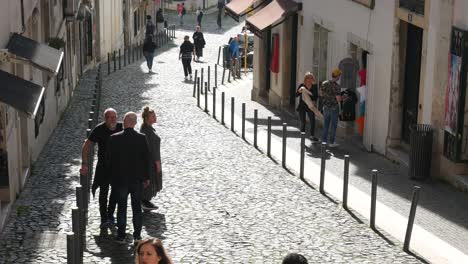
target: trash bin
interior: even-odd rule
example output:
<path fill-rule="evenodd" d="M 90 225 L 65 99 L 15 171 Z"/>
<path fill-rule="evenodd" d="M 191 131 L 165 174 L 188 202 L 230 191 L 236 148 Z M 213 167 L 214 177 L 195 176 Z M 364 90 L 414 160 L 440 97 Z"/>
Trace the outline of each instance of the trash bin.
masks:
<path fill-rule="evenodd" d="M 427 179 L 430 175 L 430 169 L 432 154 L 433 130 L 432 125 L 422 124 L 416 124 L 410 126 L 410 146 L 409 169 L 409 175 L 411 179 L 423 180 Z"/>

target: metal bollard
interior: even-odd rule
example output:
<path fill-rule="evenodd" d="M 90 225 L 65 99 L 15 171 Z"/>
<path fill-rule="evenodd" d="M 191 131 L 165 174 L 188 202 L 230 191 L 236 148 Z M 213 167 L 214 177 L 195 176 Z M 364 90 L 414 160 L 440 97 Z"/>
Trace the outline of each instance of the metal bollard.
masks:
<path fill-rule="evenodd" d="M 257 141 L 257 136 L 258 120 L 258 109 L 254 109 L 254 147 L 257 148 L 258 148 Z"/>
<path fill-rule="evenodd" d="M 242 103 L 242 126 L 241 133 L 242 139 L 246 140 L 245 139 L 245 121 L 246 115 L 245 110 L 246 112 L 245 105 L 246 107 L 245 103 Z"/>
<path fill-rule="evenodd" d="M 113 71 L 116 72 L 116 52 L 114 49 L 113 54 L 113 64 L 114 66 Z"/>
<path fill-rule="evenodd" d="M 271 158 L 271 133 L 272 131 L 271 126 L 272 128 L 271 119 L 272 121 L 271 116 L 268 116 L 267 127 L 267 156 Z"/>
<path fill-rule="evenodd" d="M 124 47 L 123 50 L 124 54 L 123 52 L 123 56 L 124 68 L 126 65 L 126 47 Z"/>
<path fill-rule="evenodd" d="M 132 45 L 132 63 L 136 62 L 135 61 L 135 47 L 136 46 Z"/>
<path fill-rule="evenodd" d="M 131 63 L 132 51 L 132 47 L 130 46 L 131 47 L 127 47 L 127 51 L 128 55 L 127 58 L 128 56 L 128 65 L 132 64 Z"/>
<path fill-rule="evenodd" d="M 74 257 L 75 255 L 74 263 L 82 263 L 82 246 L 81 239 L 82 239 L 80 227 L 80 213 L 78 208 L 74 207 L 73 209 L 72 207 L 72 228 L 74 235 L 74 253 L 75 251 Z"/>
<path fill-rule="evenodd" d="M 225 107 L 225 92 L 222 92 L 221 97 L 221 124 L 224 125 L 225 125 L 224 119 Z"/>
<path fill-rule="evenodd" d="M 228 69 L 228 80 L 227 80 L 230 84 L 231 80 L 230 79 L 231 75 L 231 71 L 232 70 Z M 233 77 L 234 77 L 234 76 L 233 75 Z"/>
<path fill-rule="evenodd" d="M 231 131 L 233 132 L 235 131 L 234 126 L 234 113 L 235 109 L 234 105 L 235 101 L 234 97 L 231 97 Z"/>
<path fill-rule="evenodd" d="M 91 129 L 89 128 L 87 129 L 86 130 L 86 137 L 88 138 L 89 137 L 91 133 Z"/>
<path fill-rule="evenodd" d="M 111 58 L 110 57 L 110 53 L 108 53 L 108 64 L 107 62 L 108 66 L 108 75 L 110 75 L 110 62 Z"/>
<path fill-rule="evenodd" d="M 321 144 L 321 163 L 320 176 L 320 180 L 319 187 L 320 193 L 325 194 L 324 187 L 325 175 L 326 157 L 325 159 L 326 151 L 326 144 L 327 143 L 323 142 Z"/>
<path fill-rule="evenodd" d="M 377 188 L 377 181 L 378 171 L 374 169 L 373 171 L 372 169 L 372 184 L 371 189 L 372 187 L 371 196 L 371 203 L 370 222 L 370 226 L 374 231 L 375 229 L 375 222 L 376 208 Z"/>
<path fill-rule="evenodd" d="M 210 66 L 208 66 L 207 73 L 208 87 L 208 91 L 211 91 L 210 86 L 210 80 L 211 82 L 210 78 L 210 74 L 211 70 Z"/>
<path fill-rule="evenodd" d="M 215 120 L 216 118 L 216 88 L 213 88 L 213 109 L 212 113 L 213 111 L 212 115 Z"/>
<path fill-rule="evenodd" d="M 403 250 L 407 252 L 409 251 L 409 247 L 413 228 L 416 211 L 419 198 L 419 193 L 421 188 L 418 186 L 414 186 L 413 189 L 412 202 L 409 216 L 408 221 L 404 243 L 404 245 Z"/>
<path fill-rule="evenodd" d="M 349 155 L 345 155 L 344 158 L 344 169 L 343 188 L 343 208 L 348 209 L 348 194 L 349 176 L 349 161 L 350 157 Z"/>
<path fill-rule="evenodd" d="M 204 86 L 205 90 L 204 88 L 205 92 L 205 107 L 204 112 L 208 113 L 208 93 L 207 89 L 208 91 L 208 86 L 207 82 L 203 83 L 205 84 Z"/>
<path fill-rule="evenodd" d="M 118 62 L 119 68 L 120 71 L 121 69 L 121 49 L 119 48 L 118 52 L 119 64 Z"/>
<path fill-rule="evenodd" d="M 197 81 L 196 81 L 198 77 L 198 70 L 195 70 L 195 75 L 193 91 L 193 97 L 197 96 L 196 95 L 196 89 Z"/>
<path fill-rule="evenodd" d="M 93 119 L 88 119 L 88 128 L 90 128 L 90 130 L 93 126 Z"/>
<path fill-rule="evenodd" d="M 196 83 L 197 81 L 197 106 L 200 107 L 200 79 L 198 76 Z"/>
<path fill-rule="evenodd" d="M 221 84 L 224 85 L 225 71 L 227 70 L 224 68 L 223 67 L 222 80 Z"/>
<path fill-rule="evenodd" d="M 75 264 L 76 257 L 75 254 L 75 236 L 73 232 L 68 232 L 66 233 L 67 247 L 67 264 Z"/>
<path fill-rule="evenodd" d="M 215 64 L 214 67 L 214 84 L 213 88 L 217 88 L 217 64 Z"/>
<path fill-rule="evenodd" d="M 204 82 L 204 68 L 201 68 L 201 84 L 205 83 Z M 203 90 L 202 93 L 203 95 Z"/>
<path fill-rule="evenodd" d="M 219 64 L 220 57 L 222 48 L 223 47 L 219 46 L 218 55 L 217 64 Z"/>
<path fill-rule="evenodd" d="M 286 152 L 287 130 L 287 123 L 283 123 L 282 125 L 283 125 L 282 142 L 282 167 L 285 168 L 286 168 Z"/>
<path fill-rule="evenodd" d="M 305 136 L 306 136 L 305 132 L 301 132 L 301 138 L 300 161 L 300 179 L 303 180 L 304 180 L 304 170 L 305 152 Z"/>

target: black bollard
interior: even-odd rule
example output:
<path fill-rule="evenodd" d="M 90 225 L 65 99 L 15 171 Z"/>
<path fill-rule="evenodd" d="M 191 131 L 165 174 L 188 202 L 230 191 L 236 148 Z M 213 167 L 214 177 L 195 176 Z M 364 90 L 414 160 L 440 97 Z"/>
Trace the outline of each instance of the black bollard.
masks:
<path fill-rule="evenodd" d="M 113 60 L 114 64 L 113 62 L 114 66 L 113 71 L 116 72 L 116 67 L 117 69 L 116 62 L 117 64 L 116 59 L 116 52 L 114 49 L 113 54 Z"/>
<path fill-rule="evenodd" d="M 124 45 L 123 52 L 123 56 L 124 68 L 126 65 L 126 48 Z"/>
<path fill-rule="evenodd" d="M 205 90 L 204 88 L 205 92 L 205 107 L 204 112 L 208 113 L 208 93 L 207 89 L 208 91 L 208 86 L 207 82 L 203 83 L 205 84 L 204 86 Z"/>
<path fill-rule="evenodd" d="M 271 126 L 272 128 L 271 120 L 271 116 L 268 116 L 267 127 L 267 156 L 270 157 L 271 157 L 271 129 L 272 131 Z"/>
<path fill-rule="evenodd" d="M 82 263 L 82 256 L 81 258 L 82 252 L 82 244 L 81 240 L 82 236 L 81 237 L 80 222 L 80 213 L 78 208 L 74 207 L 73 209 L 72 207 L 72 229 L 74 234 L 74 242 L 75 262 L 73 263 Z"/>
<path fill-rule="evenodd" d="M 257 148 L 258 148 L 257 141 L 257 136 L 258 120 L 258 110 L 256 109 L 254 109 L 254 147 Z"/>
<path fill-rule="evenodd" d="M 132 63 L 136 62 L 135 61 L 135 53 L 136 49 L 135 51 L 135 45 L 132 45 Z"/>
<path fill-rule="evenodd" d="M 223 47 L 219 46 L 218 55 L 217 64 L 219 64 L 220 57 L 222 48 Z"/>
<path fill-rule="evenodd" d="M 231 81 L 230 79 L 231 75 L 231 71 L 232 70 L 228 69 L 228 78 L 227 80 L 230 84 Z M 233 77 L 234 77 L 234 76 L 233 75 Z"/>
<path fill-rule="evenodd" d="M 214 86 L 212 87 L 217 88 L 217 64 L 215 64 L 214 67 Z"/>
<path fill-rule="evenodd" d="M 200 107 L 200 78 L 197 78 L 197 106 Z"/>
<path fill-rule="evenodd" d="M 226 69 L 224 68 L 223 67 L 222 80 L 221 84 L 224 85 L 225 73 Z"/>
<path fill-rule="evenodd" d="M 349 155 L 345 155 L 344 158 L 344 169 L 343 188 L 343 208 L 348 209 L 348 194 L 349 176 L 349 160 L 350 156 Z"/>
<path fill-rule="evenodd" d="M 75 236 L 73 232 L 68 232 L 66 233 L 67 247 L 67 264 L 75 264 L 76 257 L 75 254 Z"/>
<path fill-rule="evenodd" d="M 370 226 L 374 231 L 375 229 L 375 222 L 376 208 L 377 188 L 377 181 L 378 171 L 374 169 L 373 171 L 372 169 L 372 184 L 371 189 L 372 187 L 371 196 L 371 203 L 370 222 Z"/>
<path fill-rule="evenodd" d="M 211 82 L 210 78 L 210 74 L 211 70 L 210 66 L 208 66 L 207 73 L 208 87 L 208 91 L 211 91 L 210 86 L 210 80 Z"/>
<path fill-rule="evenodd" d="M 108 64 L 107 62 L 108 66 L 108 75 L 110 75 L 110 62 L 111 58 L 110 57 L 110 53 L 108 53 Z"/>
<path fill-rule="evenodd" d="M 241 131 L 242 139 L 246 140 L 245 139 L 245 126 L 246 112 L 245 103 L 242 103 L 242 124 L 241 129 L 242 127 Z"/>
<path fill-rule="evenodd" d="M 119 47 L 118 53 L 118 57 L 119 63 L 118 62 L 119 67 L 119 70 L 121 70 L 121 50 Z"/>
<path fill-rule="evenodd" d="M 213 88 L 213 109 L 212 113 L 213 111 L 212 115 L 215 120 L 216 118 L 216 88 Z"/>
<path fill-rule="evenodd" d="M 287 143 L 286 145 L 287 137 L 287 123 L 283 123 L 282 143 L 282 167 L 285 168 L 286 168 L 286 149 Z"/>
<path fill-rule="evenodd" d="M 322 142 L 321 147 L 321 163 L 320 176 L 320 180 L 319 187 L 320 193 L 325 194 L 324 187 L 325 175 L 326 157 L 326 143 L 324 142 Z"/>
<path fill-rule="evenodd" d="M 300 160 L 300 179 L 303 180 L 304 180 L 304 170 L 305 152 L 305 132 L 301 132 L 301 137 Z"/>
<path fill-rule="evenodd" d="M 234 118 L 235 104 L 234 106 L 235 101 L 234 97 L 231 97 L 231 131 L 233 132 L 235 131 L 234 126 Z"/>
<path fill-rule="evenodd" d="M 195 70 L 195 75 L 193 91 L 193 97 L 197 96 L 196 95 L 196 89 L 197 81 L 196 81 L 198 77 L 198 70 L 199 69 Z"/>
<path fill-rule="evenodd" d="M 201 68 L 201 84 L 205 83 L 204 82 L 204 68 Z M 203 90 L 202 93 L 203 95 Z"/>
<path fill-rule="evenodd" d="M 225 107 L 225 92 L 222 92 L 221 97 L 221 124 L 224 125 L 225 125 L 224 119 Z"/>
<path fill-rule="evenodd" d="M 413 189 L 412 201 L 409 218 L 408 219 L 408 223 L 405 237 L 403 250 L 406 252 L 409 252 L 409 247 L 412 234 L 412 233 L 416 211 L 419 198 L 419 193 L 421 188 L 418 186 L 414 186 Z"/>
<path fill-rule="evenodd" d="M 92 119 L 88 119 L 88 128 L 91 128 L 89 129 L 93 128 L 93 120 Z"/>

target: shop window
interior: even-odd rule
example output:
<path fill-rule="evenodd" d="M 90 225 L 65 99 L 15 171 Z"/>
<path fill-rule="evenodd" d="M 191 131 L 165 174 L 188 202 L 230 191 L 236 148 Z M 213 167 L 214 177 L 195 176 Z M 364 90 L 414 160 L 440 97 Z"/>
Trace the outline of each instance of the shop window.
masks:
<path fill-rule="evenodd" d="M 313 72 L 319 82 L 320 83 L 326 80 L 327 76 L 327 57 L 328 35 L 328 30 L 315 23 L 314 30 L 313 55 Z"/>
<path fill-rule="evenodd" d="M 43 123 L 45 114 L 45 94 L 42 98 L 34 120 L 35 126 L 35 137 L 37 138 L 39 134 L 40 126 Z"/>

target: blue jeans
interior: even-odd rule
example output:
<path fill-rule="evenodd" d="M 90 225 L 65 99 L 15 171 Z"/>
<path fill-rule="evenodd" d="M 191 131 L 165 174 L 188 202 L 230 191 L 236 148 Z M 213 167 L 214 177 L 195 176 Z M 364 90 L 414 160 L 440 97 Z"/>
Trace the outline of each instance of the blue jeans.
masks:
<path fill-rule="evenodd" d="M 118 202 L 117 218 L 118 236 L 122 238 L 125 237 L 127 218 L 127 204 L 128 196 L 130 193 L 131 199 L 131 204 L 133 216 L 133 225 L 134 231 L 133 236 L 136 240 L 141 237 L 142 221 L 142 211 L 141 206 L 143 185 L 142 183 L 140 184 L 132 184 L 128 186 L 116 186 L 115 189 L 116 195 Z"/>
<path fill-rule="evenodd" d="M 148 69 L 150 70 L 152 69 L 154 54 L 149 53 L 145 55 L 145 56 L 147 63 Z"/>
<path fill-rule="evenodd" d="M 327 142 L 331 144 L 335 143 L 335 138 L 337 126 L 338 122 L 339 110 L 338 106 L 329 108 L 329 107 L 324 106 L 323 109 L 324 122 L 324 126 L 322 132 L 322 142 L 328 143 Z M 329 130 L 330 128 L 330 134 L 329 141 L 327 141 L 327 139 Z"/>

